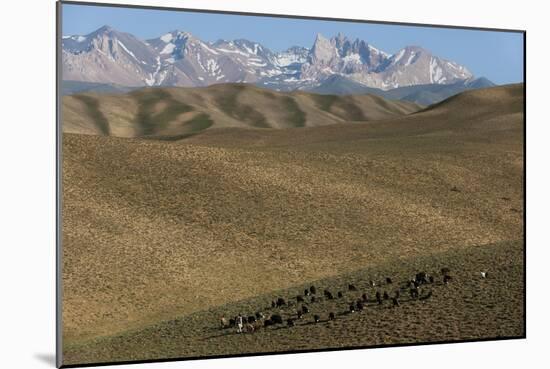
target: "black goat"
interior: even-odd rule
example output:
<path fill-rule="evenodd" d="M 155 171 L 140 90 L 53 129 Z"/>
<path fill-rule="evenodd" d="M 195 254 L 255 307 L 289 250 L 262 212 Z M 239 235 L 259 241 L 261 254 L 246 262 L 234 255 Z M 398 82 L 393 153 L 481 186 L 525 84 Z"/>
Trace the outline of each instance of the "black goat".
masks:
<path fill-rule="evenodd" d="M 419 284 L 427 284 L 428 282 L 427 276 L 428 277 L 426 272 L 420 272 L 416 274 L 415 278 L 415 282 Z"/>
<path fill-rule="evenodd" d="M 274 324 L 281 324 L 283 323 L 283 319 L 282 319 L 281 315 L 277 314 L 273 314 L 270 318 L 270 319 L 273 323 Z"/>

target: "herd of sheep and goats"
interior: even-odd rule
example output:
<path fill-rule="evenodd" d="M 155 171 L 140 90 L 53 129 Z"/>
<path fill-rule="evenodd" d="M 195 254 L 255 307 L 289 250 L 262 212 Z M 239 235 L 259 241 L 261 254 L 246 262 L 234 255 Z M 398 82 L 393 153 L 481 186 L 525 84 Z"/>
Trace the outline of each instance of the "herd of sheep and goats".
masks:
<path fill-rule="evenodd" d="M 391 308 L 398 308 L 403 301 L 426 300 L 432 296 L 431 286 L 435 283 L 449 284 L 453 279 L 449 268 L 441 268 L 439 279 L 425 272 L 419 272 L 412 278 L 399 286 L 388 277 L 382 282 L 368 281 L 369 286 L 376 291 L 374 296 L 369 297 L 367 292 L 360 291 L 354 284 L 348 284 L 346 293 L 339 291 L 334 294 L 326 288 L 321 295 L 314 284 L 304 290 L 302 294 L 289 298 L 278 297 L 271 302 L 271 308 L 267 307 L 266 312 L 258 311 L 251 314 L 240 314 L 228 320 L 224 315 L 220 319 L 221 329 L 235 329 L 237 333 L 251 333 L 270 326 L 285 325 L 290 328 L 295 326 L 301 321 L 308 321 L 313 324 L 335 320 L 339 317 L 365 310 L 370 305 L 385 305 Z M 321 317 L 320 313 L 316 314 L 310 313 L 310 306 L 324 300 L 335 300 L 348 299 L 347 310 L 338 312 L 326 311 Z M 487 278 L 488 272 L 480 272 L 481 278 Z M 283 311 L 287 317 L 283 319 Z M 294 312 L 291 307 L 297 307 Z"/>

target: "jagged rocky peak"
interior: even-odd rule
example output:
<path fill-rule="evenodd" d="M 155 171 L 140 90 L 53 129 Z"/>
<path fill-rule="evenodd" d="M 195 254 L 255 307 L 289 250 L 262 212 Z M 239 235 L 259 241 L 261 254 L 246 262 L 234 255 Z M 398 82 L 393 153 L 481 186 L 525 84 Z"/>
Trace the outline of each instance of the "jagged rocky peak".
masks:
<path fill-rule="evenodd" d="M 104 33 L 113 32 L 114 30 L 111 26 L 107 25 L 103 25 L 103 26 L 96 30 L 96 33 Z"/>
<path fill-rule="evenodd" d="M 310 52 L 310 56 L 309 60 L 311 64 L 318 64 L 316 63 L 326 64 L 330 63 L 332 60 L 338 57 L 338 53 L 336 48 L 332 41 L 319 33 L 316 36 L 315 41 L 312 47 Z"/>
<path fill-rule="evenodd" d="M 342 71 L 346 73 L 356 73 L 360 71 L 368 72 L 374 71 L 387 61 L 390 56 L 386 53 L 374 47 L 363 40 L 357 38 L 353 41 L 339 32 L 337 35 L 329 39 L 320 34 L 317 35 L 309 57 L 307 61 L 310 65 L 325 66 L 332 66 L 341 65 Z"/>
<path fill-rule="evenodd" d="M 347 37 L 340 32 L 333 38 L 334 45 L 335 45 L 337 49 L 343 49 L 345 44 L 349 44 L 349 41 Z"/>

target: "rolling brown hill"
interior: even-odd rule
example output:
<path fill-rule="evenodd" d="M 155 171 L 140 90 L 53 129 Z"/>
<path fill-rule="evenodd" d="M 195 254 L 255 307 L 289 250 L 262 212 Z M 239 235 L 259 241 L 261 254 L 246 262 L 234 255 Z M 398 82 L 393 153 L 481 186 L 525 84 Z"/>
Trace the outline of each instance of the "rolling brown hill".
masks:
<path fill-rule="evenodd" d="M 239 84 L 221 84 L 203 88 L 148 88 L 137 90 L 124 94 L 100 94 L 88 93 L 63 96 L 63 132 L 105 135 L 120 137 L 137 137 L 158 138 L 172 140 L 186 137 L 210 128 L 232 127 L 251 128 L 286 128 L 319 126 L 352 121 L 366 121 L 389 118 L 411 113 L 419 110 L 420 106 L 412 103 L 391 101 L 372 95 L 350 96 L 319 95 L 301 92 L 291 93 L 281 93 L 249 85 Z"/>
<path fill-rule="evenodd" d="M 245 129 L 224 129 L 210 130 L 190 138 L 185 142 L 239 147 L 264 145 L 285 146 L 298 150 L 305 145 L 329 144 L 334 141 L 341 150 L 346 150 L 345 145 L 339 145 L 340 141 L 346 141 L 348 147 L 353 146 L 353 142 L 365 139 L 412 139 L 412 143 L 424 136 L 479 136 L 479 140 L 491 140 L 492 133 L 504 136 L 511 134 L 517 139 L 518 122 L 523 122 L 523 84 L 518 84 L 470 91 L 456 95 L 442 102 L 410 114 L 387 119 L 383 118 L 358 124 L 347 125 L 344 130 L 340 125 L 334 125 L 290 131 L 286 130 L 272 131 L 267 134 L 261 131 Z M 486 134 L 491 131 L 491 135 Z"/>
<path fill-rule="evenodd" d="M 523 218 L 523 84 L 467 92 L 418 113 L 359 123 L 283 129 L 256 129 L 239 126 L 221 127 L 222 114 L 213 108 L 210 117 L 222 128 L 206 130 L 186 139 L 174 141 L 112 137 L 65 133 L 63 137 L 63 335 L 68 363 L 82 362 L 96 354 L 107 360 L 130 360 L 138 358 L 145 341 L 151 356 L 204 354 L 205 347 L 217 347 L 217 352 L 230 353 L 255 338 L 232 337 L 202 343 L 206 331 L 193 335 L 194 330 L 211 327 L 214 314 L 235 310 L 237 301 L 259 302 L 255 299 L 323 279 L 329 284 L 347 273 L 359 273 L 363 277 L 390 274 L 406 278 L 418 264 L 432 271 L 448 263 L 468 289 L 445 290 L 422 316 L 428 319 L 447 319 L 433 324 L 454 330 L 421 333 L 444 339 L 521 335 Z M 393 323 L 369 331 L 363 344 L 407 342 L 407 330 L 416 325 L 403 315 L 396 325 L 404 336 L 385 336 Z M 104 110 L 110 102 L 124 124 L 130 125 L 134 115 L 110 98 L 97 104 Z M 483 268 L 497 274 L 491 288 L 467 280 Z M 285 350 L 285 331 L 277 331 L 272 341 L 274 350 Z M 309 94 L 294 94 L 301 108 L 316 106 Z M 500 328 L 492 324 L 500 315 L 512 320 Z M 353 331 L 345 324 L 329 341 Z M 168 346 L 163 337 L 177 337 L 178 347 Z M 306 338 L 316 334 L 316 326 L 302 330 Z M 65 123 L 71 127 L 80 126 L 65 113 Z M 189 90 L 170 90 L 174 100 Z M 330 105 L 330 116 L 337 116 L 336 105 Z M 359 342 L 350 337 L 341 340 L 352 345 Z M 441 307 L 445 314 L 433 314 L 434 307 Z M 116 121 L 115 114 L 105 119 Z M 311 342 L 299 347 L 313 347 Z"/>
<path fill-rule="evenodd" d="M 523 243 L 519 241 L 492 244 L 397 260 L 387 263 L 265 294 L 161 321 L 146 327 L 70 346 L 65 352 L 64 361 L 69 364 L 198 357 L 323 349 L 331 348 L 356 347 L 479 339 L 520 337 L 525 334 L 523 296 L 524 292 L 522 255 Z M 237 334 L 234 328 L 219 328 L 220 316 L 231 317 L 240 313 L 248 315 L 260 310 L 266 314 L 281 314 L 284 320 L 295 319 L 295 327 L 289 327 L 285 324 L 267 328 L 259 328 L 254 333 Z M 301 306 L 295 298 L 313 284 L 318 290 L 343 291 L 344 298 L 324 299 L 319 291 L 314 302 L 308 297 L 303 297 L 311 312 L 296 320 L 295 310 Z M 435 283 L 422 288 L 418 299 L 410 299 L 402 282 L 419 270 L 424 270 L 435 275 Z M 375 291 L 387 291 L 393 296 L 396 290 L 401 290 L 400 306 L 394 308 L 390 300 L 380 305 L 375 300 Z M 449 267 L 453 272 L 453 281 L 445 286 L 435 268 L 439 265 Z M 361 297 L 364 292 L 368 297 L 364 309 L 349 314 L 349 303 Z M 289 306 L 271 308 L 271 301 L 279 297 L 285 298 Z M 480 275 L 479 270 L 491 270 L 490 277 L 484 279 Z M 357 293 L 346 290 L 350 282 L 358 288 Z M 393 277 L 392 286 L 383 281 L 385 275 Z M 320 323 L 314 323 L 313 314 L 320 315 Z M 328 312 L 335 313 L 335 320 L 329 320 Z M 370 286 L 371 279 L 377 282 L 377 287 Z"/>

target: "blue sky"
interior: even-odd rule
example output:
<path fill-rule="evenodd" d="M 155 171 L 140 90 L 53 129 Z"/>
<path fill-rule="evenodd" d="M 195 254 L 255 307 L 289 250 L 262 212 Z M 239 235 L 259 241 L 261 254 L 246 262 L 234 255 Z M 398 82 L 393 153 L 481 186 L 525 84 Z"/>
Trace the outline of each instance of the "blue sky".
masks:
<path fill-rule="evenodd" d="M 275 51 L 283 50 L 294 45 L 311 47 L 317 33 L 330 37 L 340 32 L 352 39 L 359 38 L 389 53 L 394 53 L 404 46 L 413 45 L 422 46 L 438 56 L 463 64 L 477 77 L 485 77 L 498 84 L 523 82 L 523 35 L 519 33 L 389 25 L 369 23 L 357 23 L 250 16 L 159 10 L 90 6 L 65 4 L 63 8 L 63 35 L 87 34 L 104 25 L 109 25 L 120 31 L 127 32 L 143 39 L 155 38 L 169 31 L 176 30 L 187 31 L 205 41 L 225 40 L 244 38 L 258 42 Z"/>

